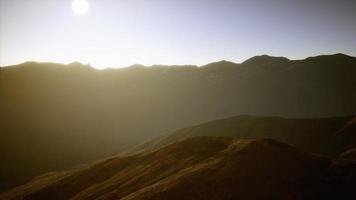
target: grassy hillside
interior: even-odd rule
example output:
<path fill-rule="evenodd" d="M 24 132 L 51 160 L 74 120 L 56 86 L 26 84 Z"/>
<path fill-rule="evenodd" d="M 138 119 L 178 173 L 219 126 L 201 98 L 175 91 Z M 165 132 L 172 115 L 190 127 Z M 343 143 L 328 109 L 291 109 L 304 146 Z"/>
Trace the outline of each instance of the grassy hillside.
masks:
<path fill-rule="evenodd" d="M 350 148 L 355 147 L 356 143 L 356 130 L 354 125 L 355 117 L 350 116 L 342 117 L 307 119 L 297 119 L 277 117 L 261 117 L 242 115 L 219 120 L 216 120 L 193 126 L 180 129 L 168 136 L 154 139 L 136 146 L 133 148 L 126 150 L 127 154 L 150 150 L 159 148 L 165 145 L 193 137 L 200 136 L 221 136 L 245 139 L 263 139 L 268 138 L 287 143 L 291 145 L 296 146 L 305 150 L 322 154 L 337 155 Z"/>
<path fill-rule="evenodd" d="M 20 186 L 0 195 L 0 199 L 50 199 L 54 200 L 59 199 L 137 199 L 143 200 L 154 199 L 238 199 L 301 199 L 352 199 L 356 197 L 353 189 L 356 185 L 355 179 L 356 171 L 356 166 L 354 162 L 343 160 L 333 162 L 330 158 L 310 154 L 285 144 L 270 139 L 252 140 L 231 139 L 222 137 L 195 137 L 163 147 L 155 151 L 138 154 L 126 157 L 114 157 L 91 164 L 80 166 L 71 170 L 47 174 L 36 178 L 24 185 Z"/>

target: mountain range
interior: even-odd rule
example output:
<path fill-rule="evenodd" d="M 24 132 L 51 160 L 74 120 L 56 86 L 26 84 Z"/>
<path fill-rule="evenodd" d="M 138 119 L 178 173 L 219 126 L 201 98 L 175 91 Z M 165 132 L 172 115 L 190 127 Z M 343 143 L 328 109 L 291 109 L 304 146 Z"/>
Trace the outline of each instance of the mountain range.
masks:
<path fill-rule="evenodd" d="M 52 171 L 63 170 L 78 164 L 90 162 L 120 153 L 125 157 L 149 153 L 186 140 L 192 136 L 209 135 L 249 139 L 276 144 L 283 142 L 303 150 L 334 157 L 343 153 L 349 157 L 353 155 L 355 128 L 353 121 L 356 110 L 356 58 L 342 54 L 312 57 L 302 60 L 291 60 L 282 57 L 256 56 L 240 64 L 224 61 L 213 63 L 203 66 L 164 66 L 158 65 L 147 67 L 139 65 L 118 69 L 96 70 L 89 66 L 78 63 L 64 64 L 27 62 L 19 65 L 0 68 L 0 148 L 2 163 L 0 170 L 0 192 L 28 181 L 35 176 Z M 226 119 L 204 124 L 204 132 L 200 132 L 201 126 L 197 124 L 222 118 Z M 144 141 L 150 142 L 132 148 L 128 148 Z M 233 143 L 235 139 L 226 139 Z M 152 140 L 155 136 L 161 139 Z M 215 128 L 208 127 L 212 123 Z M 177 130 L 173 135 L 167 135 Z M 55 177 L 62 177 L 55 173 Z M 275 140 L 264 140 L 268 138 Z"/>

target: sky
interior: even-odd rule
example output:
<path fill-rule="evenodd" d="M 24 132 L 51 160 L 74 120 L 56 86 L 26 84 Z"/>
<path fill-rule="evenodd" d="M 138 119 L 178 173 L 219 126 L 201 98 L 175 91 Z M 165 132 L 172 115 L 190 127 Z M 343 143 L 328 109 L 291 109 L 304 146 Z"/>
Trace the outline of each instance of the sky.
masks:
<path fill-rule="evenodd" d="M 179 65 L 188 64 L 201 65 L 220 60 L 227 60 L 239 63 L 253 56 L 265 54 L 276 56 L 283 56 L 293 59 L 302 59 L 314 55 L 341 53 L 356 56 L 356 0 L 350 0 L 87 0 L 89 7 L 88 12 L 83 15 L 78 15 L 73 12 L 72 5 L 73 0 L 0 0 L 0 66 L 12 65 L 28 61 L 69 63 L 74 61 L 78 61 L 99 68 L 128 66 L 134 64 L 152 65 L 157 64 Z"/>

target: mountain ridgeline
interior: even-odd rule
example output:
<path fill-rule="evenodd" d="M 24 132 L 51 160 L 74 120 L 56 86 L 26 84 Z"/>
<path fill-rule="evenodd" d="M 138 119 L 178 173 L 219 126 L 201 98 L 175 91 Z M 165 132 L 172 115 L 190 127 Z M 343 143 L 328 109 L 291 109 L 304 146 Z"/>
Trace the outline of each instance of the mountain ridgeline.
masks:
<path fill-rule="evenodd" d="M 217 119 L 244 114 L 260 116 L 279 116 L 291 118 L 313 118 L 343 116 L 351 116 L 343 118 L 335 118 L 333 122 L 324 123 L 332 129 L 319 128 L 316 136 L 308 134 L 315 131 L 312 127 L 323 127 L 313 124 L 309 126 L 300 121 L 300 127 L 308 126 L 305 136 L 297 138 L 293 131 L 299 124 L 282 126 L 276 122 L 270 132 L 236 131 L 224 133 L 234 133 L 239 137 L 250 133 L 253 138 L 267 137 L 269 133 L 276 139 L 311 150 L 327 154 L 339 151 L 339 147 L 325 148 L 333 138 L 334 130 L 340 130 L 356 111 L 356 58 L 341 54 L 336 55 L 311 57 L 303 60 L 289 60 L 282 57 L 256 56 L 240 64 L 224 61 L 213 63 L 203 66 L 158 66 L 146 67 L 138 65 L 126 68 L 117 69 L 95 70 L 89 66 L 76 63 L 66 65 L 51 63 L 26 62 L 20 65 L 0 68 L 0 149 L 2 161 L 0 172 L 0 191 L 21 183 L 36 175 L 50 171 L 63 169 L 78 164 L 113 155 L 131 145 L 162 135 L 170 133 L 177 129 Z M 258 131 L 272 125 L 261 120 Z M 284 127 L 283 133 L 276 131 L 275 127 Z M 355 131 L 351 128 L 345 128 L 344 133 Z M 327 136 L 323 137 L 322 130 L 326 131 Z M 352 139 L 353 134 L 345 134 Z M 301 144 L 309 138 L 309 143 Z"/>
<path fill-rule="evenodd" d="M 163 146 L 190 138 L 201 136 L 226 137 L 244 139 L 272 139 L 292 145 L 308 151 L 324 155 L 336 156 L 356 147 L 356 116 L 352 116 L 325 118 L 305 119 L 299 119 L 276 117 L 259 117 L 244 115 L 224 119 L 216 120 L 193 126 L 183 128 L 178 130 L 167 136 L 153 139 L 122 151 L 123 155 L 128 155 L 158 149 Z"/>

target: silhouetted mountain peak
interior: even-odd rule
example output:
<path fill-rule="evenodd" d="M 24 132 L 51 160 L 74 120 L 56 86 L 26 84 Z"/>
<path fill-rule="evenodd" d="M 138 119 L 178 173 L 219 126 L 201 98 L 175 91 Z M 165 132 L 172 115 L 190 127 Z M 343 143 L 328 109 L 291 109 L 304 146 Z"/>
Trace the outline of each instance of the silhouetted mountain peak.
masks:
<path fill-rule="evenodd" d="M 67 64 L 58 63 L 52 62 L 43 62 L 30 61 L 17 65 L 11 66 L 7 66 L 7 68 L 17 68 L 21 69 L 23 68 L 27 70 L 40 69 L 44 69 L 49 70 L 55 68 L 67 68 L 65 67 L 80 69 L 88 68 L 89 69 L 94 69 L 91 65 L 87 64 L 84 64 L 77 61 Z"/>
<path fill-rule="evenodd" d="M 76 61 L 75 61 L 73 62 L 72 62 L 67 65 L 68 67 L 83 68 L 94 68 L 92 66 L 88 64 L 84 64 L 80 62 Z"/>
<path fill-rule="evenodd" d="M 350 56 L 342 53 L 338 53 L 330 56 L 341 57 L 352 57 Z"/>
<path fill-rule="evenodd" d="M 40 70 L 49 70 L 55 68 L 63 67 L 67 65 L 65 65 L 60 63 L 50 62 L 40 62 L 32 61 L 28 61 L 17 65 L 11 66 L 6 66 L 5 65 L 6 69 L 23 69 L 26 71 L 30 71 L 35 70 L 33 71 Z"/>
<path fill-rule="evenodd" d="M 255 56 L 243 62 L 242 64 L 260 65 L 261 65 L 274 62 L 279 63 L 283 62 L 287 62 L 290 61 L 290 60 L 284 57 L 277 57 L 266 55 L 261 55 L 259 56 Z"/>
<path fill-rule="evenodd" d="M 209 68 L 224 67 L 236 67 L 238 64 L 228 61 L 224 60 L 221 60 L 221 61 L 209 63 L 210 64 L 208 64 L 201 67 Z"/>
<path fill-rule="evenodd" d="M 21 64 L 18 65 L 35 65 L 40 64 L 38 62 L 34 61 L 28 61 L 26 62 L 25 62 Z"/>
<path fill-rule="evenodd" d="M 45 65 L 52 66 L 57 65 L 55 66 L 60 65 L 64 65 L 64 64 L 52 62 L 42 62 L 32 61 L 28 61 L 21 64 L 15 66 L 36 66 Z"/>
<path fill-rule="evenodd" d="M 345 54 L 339 53 L 336 54 L 328 55 L 322 55 L 310 57 L 309 57 L 304 60 L 311 61 L 332 61 L 337 62 L 342 61 L 353 60 L 356 58 Z"/>

